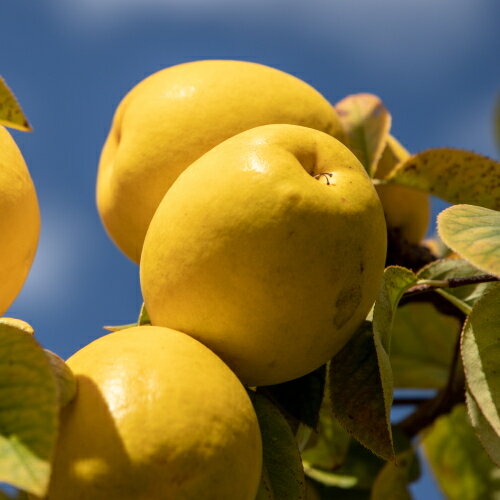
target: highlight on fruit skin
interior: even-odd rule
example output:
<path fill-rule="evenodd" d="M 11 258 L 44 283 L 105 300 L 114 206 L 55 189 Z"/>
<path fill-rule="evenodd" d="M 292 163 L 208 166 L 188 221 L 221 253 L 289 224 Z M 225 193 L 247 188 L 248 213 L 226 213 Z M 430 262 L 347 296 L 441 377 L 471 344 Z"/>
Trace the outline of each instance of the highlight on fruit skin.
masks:
<path fill-rule="evenodd" d="M 182 333 L 165 328 L 141 326 L 109 334 L 96 340 L 72 356 L 67 363 L 77 378 L 78 391 L 75 399 L 62 410 L 60 431 L 56 449 L 48 496 L 48 500 L 152 500 L 161 499 L 254 500 L 260 482 L 262 462 L 262 447 L 257 418 L 247 393 L 237 378 L 215 354 L 194 339 Z"/>
<path fill-rule="evenodd" d="M 375 299 L 382 277 L 386 253 L 386 229 L 382 207 L 371 180 L 357 158 L 339 141 L 320 131 L 293 125 L 268 125 L 246 131 L 218 145 L 187 168 L 166 194 L 153 218 L 145 240 L 140 266 L 141 286 L 146 307 L 153 324 L 178 329 L 195 337 L 219 355 L 249 386 L 275 384 L 299 377 L 327 362 L 347 341 L 368 313 Z"/>
<path fill-rule="evenodd" d="M 430 218 L 430 200 L 428 194 L 420 191 L 402 186 L 390 185 L 377 185 L 376 189 L 383 207 L 388 228 L 399 232 L 399 236 L 412 244 L 419 244 L 427 234 Z M 377 167 L 375 178 L 381 179 L 386 175 L 399 163 L 407 159 L 411 155 L 392 134 L 388 139 L 387 143 Z"/>
<path fill-rule="evenodd" d="M 18 147 L 6 128 L 0 125 L 0 233 L 1 237 L 0 254 L 0 317 L 8 309 L 20 291 L 27 277 L 33 261 L 38 243 L 40 228 L 40 215 L 37 197 L 34 185 L 23 157 Z"/>
<path fill-rule="evenodd" d="M 336 137 L 342 137 L 342 129 L 336 112 L 324 97 L 312 87 L 294 76 L 270 67 L 250 62 L 223 60 L 206 60 L 182 64 L 161 70 L 142 81 L 128 93 L 117 108 L 109 135 L 102 150 L 97 177 L 97 207 L 106 230 L 118 247 L 133 261 L 139 262 L 144 237 L 151 219 L 166 191 L 185 168 L 214 146 L 240 132 L 261 125 L 279 123 L 297 124 L 320 130 Z"/>

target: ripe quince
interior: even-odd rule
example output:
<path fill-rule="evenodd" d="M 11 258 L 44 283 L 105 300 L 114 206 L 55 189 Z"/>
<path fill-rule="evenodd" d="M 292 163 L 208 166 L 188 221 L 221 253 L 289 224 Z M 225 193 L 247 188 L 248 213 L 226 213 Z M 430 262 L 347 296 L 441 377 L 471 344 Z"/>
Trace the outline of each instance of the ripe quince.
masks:
<path fill-rule="evenodd" d="M 9 133 L 4 127 L 0 126 L 0 233 L 1 237 L 0 254 L 0 317 L 7 310 L 20 291 L 26 279 L 35 255 L 38 242 L 40 227 L 40 215 L 36 192 L 28 169 L 21 153 L 15 142 Z"/>
<path fill-rule="evenodd" d="M 60 431 L 55 454 L 48 496 L 49 500 L 147 500 L 165 499 L 180 500 L 219 499 L 254 500 L 261 477 L 262 457 L 261 437 L 257 419 L 246 390 L 227 366 L 213 353 L 190 336 L 165 328 L 141 326 L 106 335 L 86 346 L 69 359 L 67 363 L 76 376 L 78 389 L 75 399 L 62 410 Z"/>
<path fill-rule="evenodd" d="M 382 277 L 386 252 L 386 228 L 382 207 L 371 180 L 357 158 L 340 142 L 326 133 L 295 125 L 267 125 L 244 132 L 218 145 L 187 168 L 167 192 L 153 218 L 146 236 L 140 265 L 141 285 L 146 307 L 153 324 L 181 330 L 193 336 L 213 350 L 249 385 L 275 384 L 302 376 L 329 360 L 347 341 L 366 316 L 374 302 Z"/>
<path fill-rule="evenodd" d="M 318 129 L 336 137 L 341 137 L 341 126 L 336 112 L 323 96 L 303 81 L 279 70 L 251 62 L 220 60 L 207 60 L 182 64 L 159 71 L 142 81 L 128 93 L 117 108 L 110 131 L 101 155 L 97 181 L 97 206 L 107 232 L 120 249 L 133 261 L 139 262 L 143 242 L 150 220 L 166 191 L 185 168 L 214 146 L 240 132 L 261 125 L 276 123 L 296 124 Z"/>

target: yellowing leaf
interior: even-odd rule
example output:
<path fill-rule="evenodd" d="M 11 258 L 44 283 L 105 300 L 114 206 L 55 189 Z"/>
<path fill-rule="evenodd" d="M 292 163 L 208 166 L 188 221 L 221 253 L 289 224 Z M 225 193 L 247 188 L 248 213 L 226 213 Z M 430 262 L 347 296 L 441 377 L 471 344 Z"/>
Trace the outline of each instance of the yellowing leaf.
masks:
<path fill-rule="evenodd" d="M 20 329 L 16 331 L 12 325 L 0 324 L 0 482 L 5 482 L 39 496 L 46 494 L 50 473 L 50 461 L 55 444 L 57 430 L 58 414 L 57 393 L 56 384 L 47 357 L 32 335 Z"/>
<path fill-rule="evenodd" d="M 470 205 L 455 205 L 441 212 L 438 217 L 438 232 L 443 241 L 456 252 L 468 260 L 477 267 L 487 272 L 500 276 L 500 211 L 492 210 L 482 207 Z"/>
<path fill-rule="evenodd" d="M 397 310 L 392 331 L 392 339 L 390 357 L 394 378 L 394 385 L 398 388 L 413 388 L 417 389 L 443 388 L 447 382 L 450 364 L 453 356 L 453 351 L 456 339 L 460 332 L 461 325 L 457 318 L 441 314 L 431 304 L 415 302 L 404 305 Z"/>
<path fill-rule="evenodd" d="M 485 418 L 474 399 L 467 390 L 466 395 L 466 403 L 470 421 L 476 433 L 484 448 L 496 465 L 500 467 L 500 435 L 497 434 Z"/>
<path fill-rule="evenodd" d="M 262 436 L 263 448 L 263 475 L 260 489 L 257 499 L 261 500 L 274 499 L 305 500 L 305 479 L 300 455 L 294 435 L 288 423 L 277 407 L 266 397 L 258 393 L 249 392 L 257 415 Z"/>
<path fill-rule="evenodd" d="M 57 383 L 58 400 L 61 407 L 65 406 L 73 399 L 76 394 L 77 386 L 76 379 L 67 364 L 58 356 L 54 353 L 48 350 L 44 350 L 48 358 L 52 371 Z"/>
<path fill-rule="evenodd" d="M 14 95 L 1 76 L 0 77 L 0 125 L 6 126 L 24 131 L 32 131 L 31 127 L 23 113 L 23 112 Z"/>
<path fill-rule="evenodd" d="M 454 204 L 463 203 L 477 205 L 496 210 L 500 210 L 500 163 L 489 158 L 469 151 L 455 149 L 439 148 L 425 151 L 412 156 L 397 166 L 386 179 L 389 184 L 395 184 L 421 190 L 432 194 Z"/>
<path fill-rule="evenodd" d="M 463 361 L 467 385 L 471 395 L 473 397 L 485 418 L 496 433 L 500 435 L 500 302 L 500 284 L 495 284 L 475 305 L 465 323 L 462 336 L 461 352 Z"/>
<path fill-rule="evenodd" d="M 0 317 L 0 325 L 4 325 L 8 327 L 12 327 L 14 329 L 21 330 L 34 336 L 34 331 L 31 325 L 24 321 L 19 319 L 6 317 Z"/>
<path fill-rule="evenodd" d="M 500 493 L 500 471 L 490 459 L 479 442 L 467 418 L 466 411 L 464 405 L 457 405 L 449 415 L 440 417 L 424 435 L 423 440 L 424 451 L 432 470 L 441 489 L 449 500 L 498 500 Z"/>
<path fill-rule="evenodd" d="M 391 116 L 378 96 L 366 93 L 361 93 L 348 96 L 337 103 L 335 107 L 347 137 L 347 145 L 360 161 L 372 178 L 386 144 L 391 125 Z"/>

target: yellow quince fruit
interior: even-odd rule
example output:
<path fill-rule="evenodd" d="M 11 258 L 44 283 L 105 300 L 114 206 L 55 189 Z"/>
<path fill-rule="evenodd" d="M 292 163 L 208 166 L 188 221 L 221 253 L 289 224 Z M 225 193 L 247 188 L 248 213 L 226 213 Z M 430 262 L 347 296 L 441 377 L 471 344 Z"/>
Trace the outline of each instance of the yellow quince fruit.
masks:
<path fill-rule="evenodd" d="M 261 125 L 276 123 L 286 123 L 308 126 L 338 137 L 342 134 L 337 114 L 330 104 L 313 88 L 297 78 L 276 69 L 250 62 L 222 60 L 207 60 L 182 64 L 159 71 L 142 81 L 128 93 L 117 108 L 109 135 L 104 145 L 100 160 L 97 182 L 97 204 L 100 215 L 108 234 L 122 251 L 135 262 L 139 261 L 144 238 L 151 219 L 164 194 L 183 170 L 195 160 L 221 142 L 245 130 Z"/>
<path fill-rule="evenodd" d="M 388 227 L 399 231 L 401 237 L 412 244 L 419 244 L 426 235 L 430 218 L 430 201 L 427 193 L 402 186 L 390 185 L 385 186 L 381 185 L 375 187 L 383 207 Z M 397 164 L 409 158 L 410 154 L 395 137 L 389 136 L 387 143 L 377 167 L 374 178 L 383 179 Z"/>
<path fill-rule="evenodd" d="M 14 140 L 4 127 L 0 125 L 0 233 L 1 237 L 0 254 L 0 316 L 4 314 L 19 293 L 26 279 L 35 255 L 38 242 L 40 227 L 40 213 L 35 188 L 22 155 Z"/>
<path fill-rule="evenodd" d="M 217 356 L 190 336 L 165 328 L 141 326 L 109 334 L 89 344 L 70 358 L 67 363 L 76 376 L 78 389 L 75 399 L 62 410 L 60 431 L 55 454 L 48 496 L 48 500 L 188 500 L 211 499 L 254 500 L 260 480 L 262 463 L 261 438 L 257 418 L 247 393 L 237 378 Z"/>
<path fill-rule="evenodd" d="M 294 125 L 267 125 L 246 131 L 218 145 L 189 166 L 167 192 L 153 218 L 145 240 L 140 267 L 141 285 L 146 307 L 153 324 L 178 329 L 190 334 L 212 349 L 249 385 L 275 384 L 302 376 L 329 360 L 347 341 L 369 312 L 381 283 L 386 251 L 386 229 L 382 206 L 370 179 L 357 158 L 339 141 L 320 131 Z"/>

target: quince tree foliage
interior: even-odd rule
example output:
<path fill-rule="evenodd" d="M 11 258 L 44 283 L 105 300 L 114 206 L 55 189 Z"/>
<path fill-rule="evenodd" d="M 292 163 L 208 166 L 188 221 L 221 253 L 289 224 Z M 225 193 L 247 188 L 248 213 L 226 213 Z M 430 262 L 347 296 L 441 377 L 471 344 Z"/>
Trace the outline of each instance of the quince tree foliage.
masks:
<path fill-rule="evenodd" d="M 388 225 L 389 246 L 384 277 L 373 309 L 348 343 L 326 365 L 301 378 L 271 386 L 248 388 L 261 430 L 263 445 L 263 468 L 258 500 L 411 498 L 409 485 L 420 476 L 420 462 L 426 459 L 444 495 L 451 500 L 495 499 L 500 496 L 500 182 L 500 163 L 473 152 L 447 148 L 430 149 L 393 162 L 391 168 L 378 169 L 391 136 L 391 116 L 380 99 L 372 94 L 349 95 L 336 105 L 345 133 L 345 142 L 363 164 L 375 185 L 400 187 L 436 196 L 452 204 L 437 217 L 438 237 L 416 243 L 406 240 L 404 228 Z M 47 494 L 62 407 L 70 404 L 78 390 L 74 375 L 62 359 L 41 347 L 30 326 L 20 320 L 1 318 L 0 323 L 0 483 L 12 486 L 0 494 L 0 498 L 42 498 Z M 0 79 L 0 124 L 30 131 L 28 122 L 8 86 Z M 136 323 L 106 328 L 114 331 L 151 323 L 144 306 Z M 403 418 L 397 418 L 394 408 L 404 406 L 408 410 Z M 418 205 L 413 207 L 415 219 L 421 216 Z"/>

